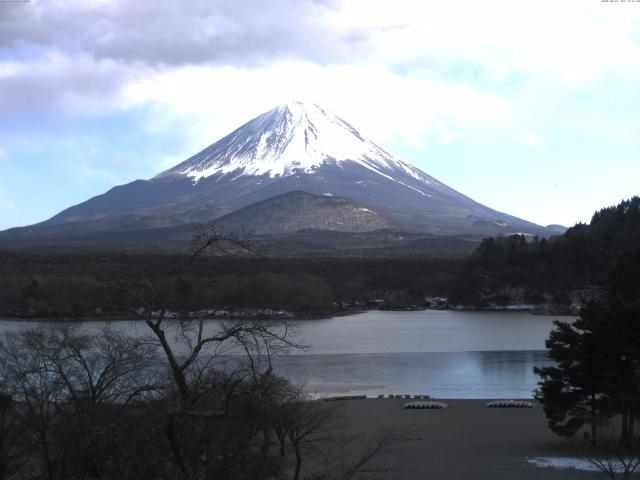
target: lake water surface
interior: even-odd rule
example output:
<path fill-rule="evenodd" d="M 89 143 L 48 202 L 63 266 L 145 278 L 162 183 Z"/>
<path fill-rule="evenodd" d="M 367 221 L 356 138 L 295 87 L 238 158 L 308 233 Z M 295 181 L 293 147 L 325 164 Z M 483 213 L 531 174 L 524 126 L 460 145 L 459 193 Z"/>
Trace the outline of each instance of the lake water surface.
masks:
<path fill-rule="evenodd" d="M 475 312 L 426 310 L 414 312 L 371 311 L 366 313 L 316 320 L 299 321 L 296 334 L 298 342 L 308 345 L 308 349 L 301 353 L 278 357 L 274 361 L 275 371 L 304 386 L 306 390 L 321 396 L 339 394 L 427 394 L 443 398 L 530 398 L 537 382 L 532 367 L 549 364 L 544 351 L 544 343 L 555 319 L 569 320 L 573 317 L 540 316 L 522 312 Z M 114 327 L 136 335 L 147 334 L 147 328 L 142 321 L 112 322 Z M 0 332 L 20 329 L 35 325 L 30 322 L 2 321 L 0 325 Z M 85 322 L 82 328 L 90 330 L 98 328 L 103 322 Z M 213 331 L 217 322 L 211 321 L 208 325 Z"/>
<path fill-rule="evenodd" d="M 279 358 L 275 365 L 281 373 L 295 381 L 305 385 L 307 390 L 322 395 L 345 394 L 427 394 L 443 398 L 529 398 L 536 387 L 537 378 L 532 371 L 534 366 L 548 365 L 544 343 L 555 319 L 569 320 L 573 317 L 536 316 L 525 312 L 501 312 L 438 311 L 429 310 L 413 312 L 372 311 L 357 315 L 301 322 L 299 326 L 299 338 L 310 346 L 306 355 L 293 355 Z"/>

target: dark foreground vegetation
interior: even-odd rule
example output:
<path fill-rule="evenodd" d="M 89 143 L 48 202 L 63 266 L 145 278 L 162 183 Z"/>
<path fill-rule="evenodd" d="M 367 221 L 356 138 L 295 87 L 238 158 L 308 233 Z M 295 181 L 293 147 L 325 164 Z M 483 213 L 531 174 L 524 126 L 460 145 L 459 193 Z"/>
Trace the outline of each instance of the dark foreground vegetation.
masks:
<path fill-rule="evenodd" d="M 163 334 L 176 334 L 175 325 L 154 321 L 154 328 L 162 334 L 145 339 L 131 339 L 106 327 L 97 333 L 87 336 L 68 324 L 7 334 L 0 345 L 0 479 L 200 479 L 353 478 L 375 457 L 381 454 L 398 436 L 394 432 L 367 439 L 344 435 L 339 428 L 340 412 L 330 402 L 310 401 L 291 385 L 272 373 L 263 354 L 267 348 L 279 353 L 288 343 L 283 325 L 230 322 L 213 335 L 198 338 L 198 324 L 178 327 L 179 334 L 192 343 L 190 348 L 183 344 L 178 355 L 175 343 L 164 349 Z M 219 350 L 232 346 L 245 350 L 245 357 L 236 358 L 220 355 Z"/>
<path fill-rule="evenodd" d="M 591 447 L 591 462 L 611 479 L 622 478 L 631 478 L 640 466 L 640 435 L 636 426 L 640 418 L 640 281 L 620 288 L 613 282 L 607 296 L 583 306 L 579 319 L 574 322 L 555 321 L 555 327 L 546 343 L 549 357 L 556 365 L 534 369 L 541 379 L 537 396 L 543 405 L 550 429 L 561 436 L 572 437 L 581 432 Z M 637 278 L 640 269 L 640 260 L 636 260 L 627 266 L 635 270 Z"/>

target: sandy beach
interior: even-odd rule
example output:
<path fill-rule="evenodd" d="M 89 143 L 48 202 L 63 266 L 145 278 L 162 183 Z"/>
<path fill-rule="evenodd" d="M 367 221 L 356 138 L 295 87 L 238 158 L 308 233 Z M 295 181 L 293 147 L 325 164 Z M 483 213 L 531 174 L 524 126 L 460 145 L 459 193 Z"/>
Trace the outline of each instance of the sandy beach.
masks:
<path fill-rule="evenodd" d="M 602 473 L 565 469 L 540 468 L 531 465 L 524 459 L 539 457 L 578 457 L 580 442 L 562 439 L 553 434 L 547 427 L 543 409 L 539 406 L 526 409 L 486 409 L 484 400 L 445 400 L 451 408 L 444 410 L 407 410 L 403 408 L 404 400 L 394 399 L 340 400 L 344 410 L 344 420 L 348 433 L 371 435 L 394 428 L 412 430 L 410 434 L 395 444 L 393 451 L 378 459 L 375 466 L 386 468 L 387 472 L 371 474 L 368 478 L 401 480 L 406 479 L 422 479 L 443 480 L 447 479 L 536 480 L 561 480 L 606 478 Z"/>

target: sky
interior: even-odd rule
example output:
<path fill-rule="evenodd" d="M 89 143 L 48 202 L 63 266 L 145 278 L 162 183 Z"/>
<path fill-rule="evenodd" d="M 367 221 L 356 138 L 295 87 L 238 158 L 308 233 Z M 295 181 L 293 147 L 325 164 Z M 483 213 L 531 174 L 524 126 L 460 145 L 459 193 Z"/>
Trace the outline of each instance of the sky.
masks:
<path fill-rule="evenodd" d="M 192 155 L 259 114 L 290 100 L 314 101 L 348 121 L 367 138 L 466 195 L 490 207 L 543 225 L 588 222 L 595 211 L 640 193 L 640 2 L 591 0 L 471 0 L 445 1 L 373 0 L 0 0 L 0 229 L 36 223 L 119 184 L 153 176 Z"/>

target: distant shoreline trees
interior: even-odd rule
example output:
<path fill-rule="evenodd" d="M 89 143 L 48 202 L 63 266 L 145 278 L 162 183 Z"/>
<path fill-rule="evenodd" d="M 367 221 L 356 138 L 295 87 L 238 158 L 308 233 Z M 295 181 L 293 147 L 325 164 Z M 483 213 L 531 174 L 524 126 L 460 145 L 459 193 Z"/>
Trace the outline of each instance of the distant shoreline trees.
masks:
<path fill-rule="evenodd" d="M 608 286 L 612 274 L 625 256 L 633 255 L 640 244 L 640 197 L 636 196 L 619 204 L 596 212 L 588 225 L 580 223 L 568 229 L 564 234 L 546 239 L 521 235 L 487 238 L 480 245 L 463 263 L 450 293 L 450 303 L 481 307 L 490 303 L 505 304 L 515 301 L 533 304 L 541 303 L 545 297 L 549 303 L 566 306 L 573 302 L 570 293 L 581 289 L 587 297 L 594 297 L 597 289 L 603 289 Z M 595 298 L 578 299 L 582 304 Z M 512 298 L 516 291 L 519 298 Z"/>

